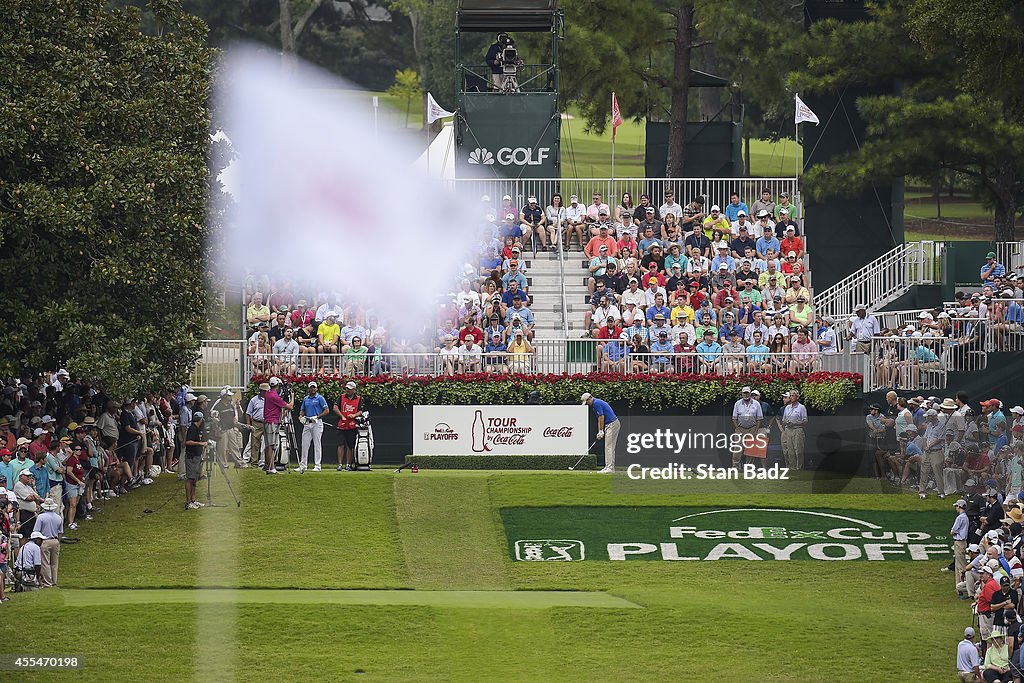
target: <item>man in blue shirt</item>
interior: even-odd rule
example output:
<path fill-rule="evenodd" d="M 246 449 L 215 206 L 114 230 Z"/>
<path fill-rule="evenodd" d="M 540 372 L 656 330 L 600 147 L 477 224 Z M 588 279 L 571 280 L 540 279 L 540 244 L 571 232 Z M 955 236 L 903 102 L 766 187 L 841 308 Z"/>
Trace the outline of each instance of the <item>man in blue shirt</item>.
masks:
<path fill-rule="evenodd" d="M 995 287 L 997 278 L 1001 278 L 1005 276 L 1006 272 L 1005 267 L 997 261 L 995 252 L 989 251 L 986 256 L 986 263 L 980 268 L 980 280 L 983 285 L 989 285 Z"/>
<path fill-rule="evenodd" d="M 966 511 L 967 503 L 965 499 L 961 498 L 954 504 L 957 514 L 956 518 L 951 528 L 951 537 L 954 542 L 954 560 L 955 564 L 954 583 L 958 583 L 966 567 L 966 556 L 969 527 L 969 521 Z"/>
<path fill-rule="evenodd" d="M 779 254 L 781 247 L 780 242 L 773 232 L 769 232 L 756 240 L 755 245 L 756 252 L 759 258 L 763 259 L 767 259 L 768 250 L 772 250 L 775 255 Z"/>
<path fill-rule="evenodd" d="M 629 348 L 626 342 L 621 339 L 616 339 L 605 344 L 603 348 L 602 372 L 623 372 L 628 371 L 628 357 Z M 623 334 L 627 334 L 624 330 Z"/>
<path fill-rule="evenodd" d="M 310 382 L 308 386 L 308 394 L 303 398 L 300 409 L 300 420 L 304 425 L 302 437 L 302 448 L 297 472 L 302 473 L 307 469 L 308 453 L 311 440 L 314 448 L 314 472 L 321 472 L 323 422 L 322 417 L 328 413 L 328 405 L 326 399 L 318 393 L 318 386 L 316 382 Z"/>
<path fill-rule="evenodd" d="M 738 193 L 734 191 L 730 196 L 730 202 L 726 205 L 725 214 L 731 223 L 737 221 L 738 213 L 742 211 L 749 216 L 749 209 L 747 205 L 741 201 Z"/>
<path fill-rule="evenodd" d="M 608 403 L 594 397 L 587 391 L 581 395 L 581 404 L 591 406 L 598 419 L 596 439 L 605 441 L 605 466 L 600 470 L 600 474 L 610 474 L 615 472 L 615 448 L 619 432 L 620 424 L 614 412 Z"/>
<path fill-rule="evenodd" d="M 674 344 L 668 339 L 668 329 L 659 329 L 657 338 L 651 345 L 651 352 L 653 357 L 651 367 L 651 372 L 664 372 L 669 373 L 673 371 L 670 355 L 674 353 Z"/>
<path fill-rule="evenodd" d="M 705 373 L 717 373 L 719 368 L 722 352 L 722 346 L 715 339 L 715 332 L 710 329 L 706 329 L 703 334 L 703 341 L 696 346 L 696 351 L 698 355 L 700 372 Z"/>

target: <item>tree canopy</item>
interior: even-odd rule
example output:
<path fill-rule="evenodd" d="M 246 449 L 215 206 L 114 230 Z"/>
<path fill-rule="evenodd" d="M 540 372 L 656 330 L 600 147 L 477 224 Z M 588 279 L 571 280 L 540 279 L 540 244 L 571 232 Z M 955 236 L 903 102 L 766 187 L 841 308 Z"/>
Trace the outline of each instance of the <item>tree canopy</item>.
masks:
<path fill-rule="evenodd" d="M 967 4 L 950 0 L 894 0 L 883 5 L 869 5 L 869 19 L 854 23 L 822 22 L 812 27 L 807 65 L 790 78 L 793 88 L 832 93 L 856 85 L 891 93 L 858 98 L 857 108 L 867 125 L 867 137 L 858 151 L 845 155 L 833 163 L 813 166 L 805 177 L 808 190 L 826 196 L 860 191 L 875 183 L 896 176 L 932 177 L 941 170 L 954 171 L 967 180 L 974 193 L 995 210 L 994 239 L 1014 241 L 1016 216 L 1024 186 L 1024 108 L 1015 77 L 1024 69 L 1024 6 L 1004 0 L 979 0 Z"/>
<path fill-rule="evenodd" d="M 110 395 L 122 396 L 186 380 L 206 324 L 206 236 L 213 229 L 205 215 L 210 183 L 207 161 L 210 145 L 211 51 L 206 46 L 206 25 L 181 11 L 177 0 L 156 0 L 150 5 L 161 30 L 153 34 L 141 32 L 141 13 L 135 8 L 109 10 L 103 0 L 0 0 L 0 201 L 0 271 L 4 272 L 3 340 L 0 373 L 14 373 L 66 366 L 71 372 L 103 380 Z"/>

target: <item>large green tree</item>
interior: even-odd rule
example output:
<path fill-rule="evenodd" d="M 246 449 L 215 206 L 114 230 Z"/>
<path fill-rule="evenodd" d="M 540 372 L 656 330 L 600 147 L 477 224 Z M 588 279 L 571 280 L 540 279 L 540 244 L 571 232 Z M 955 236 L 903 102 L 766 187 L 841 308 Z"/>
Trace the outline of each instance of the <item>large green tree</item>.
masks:
<path fill-rule="evenodd" d="M 969 183 L 975 194 L 994 209 L 994 239 L 1015 240 L 1015 223 L 1024 187 L 1024 100 L 1017 83 L 1024 70 L 1024 5 L 1008 0 L 972 0 L 969 4 L 950 0 L 892 0 L 886 4 L 869 5 L 869 19 L 854 23 L 822 22 L 813 27 L 809 42 L 810 53 L 806 66 L 792 76 L 792 85 L 806 91 L 838 92 L 852 85 L 891 91 L 895 94 L 859 97 L 857 109 L 867 124 L 867 137 L 858 150 L 829 163 L 811 168 L 805 179 L 809 190 L 823 196 L 862 191 L 872 184 L 896 176 L 934 177 L 945 172 L 956 172 Z"/>
<path fill-rule="evenodd" d="M 610 120 L 610 92 L 615 90 L 624 118 L 666 120 L 671 123 L 667 174 L 680 175 L 685 159 L 685 123 L 696 115 L 690 86 L 690 69 L 707 63 L 739 87 L 745 97 L 758 103 L 757 111 L 771 111 L 788 97 L 783 75 L 798 64 L 803 33 L 799 5 L 760 0 L 567 0 L 560 4 L 566 15 L 566 38 L 562 47 L 561 88 L 565 101 L 578 107 L 591 129 L 601 132 Z M 533 49 L 541 49 L 546 38 L 528 42 Z"/>
<path fill-rule="evenodd" d="M 0 0 L 0 163 L 0 272 L 4 272 L 0 374 L 67 366 L 73 372 L 103 380 L 111 394 L 121 396 L 186 380 L 205 326 L 208 224 L 205 211 L 211 183 L 207 162 L 210 146 L 211 51 L 206 46 L 205 24 L 181 12 L 177 0 L 154 0 L 150 6 L 159 24 L 157 33 L 140 32 L 141 13 L 135 8 L 109 10 L 103 0 Z"/>

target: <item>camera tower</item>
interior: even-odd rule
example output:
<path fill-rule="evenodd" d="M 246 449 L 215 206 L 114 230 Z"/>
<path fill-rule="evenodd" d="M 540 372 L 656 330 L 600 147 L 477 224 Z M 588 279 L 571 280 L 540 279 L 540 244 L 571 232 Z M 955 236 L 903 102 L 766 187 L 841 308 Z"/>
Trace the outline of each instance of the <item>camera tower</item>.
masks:
<path fill-rule="evenodd" d="M 458 0 L 456 36 L 458 111 L 455 124 L 457 178 L 560 178 L 559 144 L 561 119 L 558 101 L 558 47 L 564 35 L 564 22 L 555 0 Z M 487 34 L 494 40 L 499 33 L 508 35 L 509 40 L 500 42 L 500 74 L 493 74 L 491 66 L 485 63 L 484 54 L 466 34 Z M 525 33 L 546 33 L 550 35 L 550 63 L 539 64 L 533 48 L 522 52 L 515 38 Z M 475 46 L 463 54 L 464 39 Z"/>

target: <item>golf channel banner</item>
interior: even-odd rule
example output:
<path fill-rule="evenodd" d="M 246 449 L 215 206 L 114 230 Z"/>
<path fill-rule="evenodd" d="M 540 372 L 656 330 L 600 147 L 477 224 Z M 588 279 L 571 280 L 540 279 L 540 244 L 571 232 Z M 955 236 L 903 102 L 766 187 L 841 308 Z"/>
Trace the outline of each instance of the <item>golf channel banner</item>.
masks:
<path fill-rule="evenodd" d="M 560 176 L 559 153 L 560 117 L 557 106 L 557 96 L 552 93 L 531 93 L 527 95 L 510 95 L 487 93 L 471 93 L 461 95 L 460 116 L 456 118 L 457 166 L 456 172 L 459 178 L 556 178 Z"/>
<path fill-rule="evenodd" d="M 584 455 L 588 449 L 588 410 L 587 406 L 439 405 L 415 405 L 413 409 L 413 455 Z"/>
<path fill-rule="evenodd" d="M 924 511 L 886 511 L 736 507 L 722 508 L 693 507 L 518 507 L 501 509 L 512 558 L 518 561 L 699 561 L 734 560 L 757 561 L 902 561 L 947 560 L 951 555 L 951 541 L 948 535 L 951 515 Z"/>

